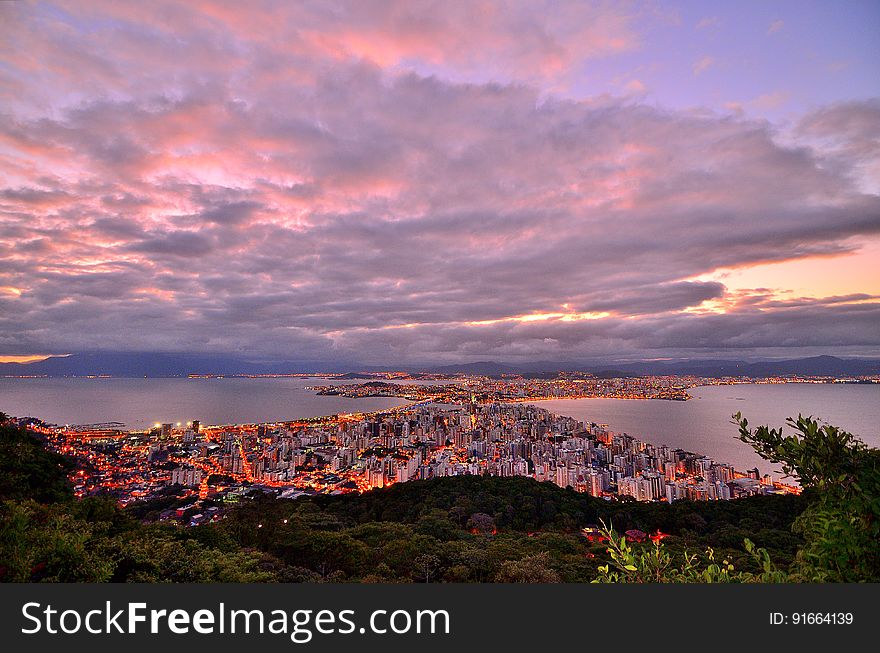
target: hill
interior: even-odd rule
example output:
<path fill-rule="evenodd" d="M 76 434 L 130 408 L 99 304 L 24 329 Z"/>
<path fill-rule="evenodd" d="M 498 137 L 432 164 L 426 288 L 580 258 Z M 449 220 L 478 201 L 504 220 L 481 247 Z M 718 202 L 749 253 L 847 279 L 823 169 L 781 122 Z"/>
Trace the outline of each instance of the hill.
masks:
<path fill-rule="evenodd" d="M 396 366 L 392 361 L 384 368 L 348 362 L 311 361 L 307 360 L 260 362 L 234 356 L 138 352 L 92 352 L 52 358 L 32 363 L 0 363 L 0 376 L 73 376 L 106 375 L 121 377 L 174 377 L 192 374 L 227 374 L 345 373 L 344 379 L 370 378 L 363 372 L 380 371 Z M 644 361 L 627 363 L 544 361 L 515 364 L 486 361 L 450 365 L 398 366 L 404 370 L 414 373 L 464 374 L 497 377 L 507 374 L 520 374 L 530 377 L 553 378 L 560 371 L 576 371 L 589 372 L 602 377 L 647 375 L 748 376 L 807 375 L 845 377 L 880 374 L 880 359 L 842 359 L 830 355 L 788 360 L 749 362 L 733 360 Z"/>
<path fill-rule="evenodd" d="M 605 521 L 621 532 L 631 529 L 668 534 L 664 543 L 672 551 L 704 552 L 709 545 L 746 570 L 752 564 L 741 548 L 746 536 L 768 550 L 777 564 L 790 564 L 801 540 L 791 532 L 791 525 L 805 505 L 802 496 L 766 496 L 727 502 L 677 502 L 673 505 L 605 501 L 523 477 L 461 476 L 403 483 L 359 495 L 321 496 L 286 501 L 261 496 L 236 508 L 213 529 L 233 537 L 238 546 L 262 551 L 285 565 L 277 568 L 286 577 L 314 580 L 361 580 L 390 582 L 435 581 L 466 581 L 585 582 L 594 578 L 608 551 L 600 539 L 583 537 L 580 528 Z"/>
<path fill-rule="evenodd" d="M 340 365 L 324 362 L 298 361 L 256 362 L 232 356 L 142 352 L 95 352 L 72 354 L 68 356 L 49 358 L 45 360 L 31 363 L 0 363 L 0 375 L 17 376 L 73 376 L 106 375 L 117 377 L 176 377 L 198 374 L 228 375 L 235 374 L 282 374 L 320 372 L 343 372 L 351 369 L 350 364 Z"/>

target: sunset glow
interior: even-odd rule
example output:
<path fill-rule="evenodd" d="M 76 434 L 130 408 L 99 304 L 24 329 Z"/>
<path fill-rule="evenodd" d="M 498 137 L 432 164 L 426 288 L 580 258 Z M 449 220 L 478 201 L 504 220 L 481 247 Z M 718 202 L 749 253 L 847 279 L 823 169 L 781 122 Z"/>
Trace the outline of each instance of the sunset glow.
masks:
<path fill-rule="evenodd" d="M 738 3 L 720 6 L 680 3 L 503 2 L 463 3 L 399 2 L 295 2 L 61 2 L 0 5 L 0 160 L 0 362 L 41 360 L 46 352 L 115 351 L 229 353 L 265 359 L 396 363 L 728 356 L 880 355 L 880 87 L 877 3 L 853 3 L 843 12 L 826 3 Z"/>

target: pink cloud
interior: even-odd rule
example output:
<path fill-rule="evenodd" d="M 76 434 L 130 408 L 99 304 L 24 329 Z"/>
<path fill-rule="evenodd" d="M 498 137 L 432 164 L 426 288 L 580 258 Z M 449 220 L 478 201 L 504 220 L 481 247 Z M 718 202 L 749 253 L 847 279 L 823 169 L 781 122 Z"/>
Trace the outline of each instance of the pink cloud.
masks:
<path fill-rule="evenodd" d="M 785 25 L 784 21 L 780 20 L 775 20 L 769 24 L 767 33 L 771 35 L 777 33 L 783 29 Z"/>
<path fill-rule="evenodd" d="M 715 61 L 714 57 L 708 55 L 704 55 L 695 62 L 692 67 L 692 71 L 694 75 L 700 75 L 704 73 L 714 65 Z"/>
<path fill-rule="evenodd" d="M 604 4 L 561 3 L 551 13 L 531 4 L 484 2 L 466 11 L 463 4 L 344 3 L 332 12 L 324 2 L 244 6 L 236 3 L 94 3 L 45 13 L 38 5 L 12 8 L 21 44 L 9 61 L 10 79 L 23 86 L 0 120 L 0 287 L 21 290 L 0 295 L 1 347 L 23 351 L 113 347 L 136 341 L 151 349 L 311 351 L 324 356 L 363 350 L 375 357 L 454 356 L 480 351 L 519 356 L 531 352 L 577 353 L 698 341 L 707 346 L 746 337 L 756 323 L 744 318 L 728 330 L 683 311 L 707 301 L 726 301 L 723 284 L 683 281 L 722 267 L 839 253 L 878 232 L 876 198 L 863 194 L 851 179 L 875 159 L 864 149 L 875 118 L 872 106 L 835 107 L 805 120 L 794 145 L 785 145 L 766 122 L 669 110 L 641 103 L 646 85 L 632 74 L 619 79 L 629 96 L 566 100 L 545 91 L 587 62 L 640 45 L 627 12 Z M 863 324 L 867 309 L 861 308 L 838 326 Z M 698 75 L 714 63 L 707 55 L 693 67 Z M 727 299 L 732 313 L 748 308 L 737 298 Z M 766 303 L 769 312 L 795 307 Z"/>
<path fill-rule="evenodd" d="M 718 26 L 722 23 L 720 17 L 717 16 L 703 17 L 695 26 L 695 30 L 701 30 L 713 28 Z"/>

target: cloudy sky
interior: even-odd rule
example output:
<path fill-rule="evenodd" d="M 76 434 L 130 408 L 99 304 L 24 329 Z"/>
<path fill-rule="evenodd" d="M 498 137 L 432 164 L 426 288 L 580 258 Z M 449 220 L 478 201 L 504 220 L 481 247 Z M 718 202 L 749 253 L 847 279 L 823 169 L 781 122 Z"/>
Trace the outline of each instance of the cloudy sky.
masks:
<path fill-rule="evenodd" d="M 19 2 L 0 6 L 0 359 L 86 351 L 153 351 L 233 354 L 258 359 L 353 361 L 379 365 L 418 362 L 631 359 L 678 357 L 792 357 L 822 353 L 852 356 L 880 356 L 880 5 L 875 2 L 567 2 L 360 0 L 349 2 Z"/>

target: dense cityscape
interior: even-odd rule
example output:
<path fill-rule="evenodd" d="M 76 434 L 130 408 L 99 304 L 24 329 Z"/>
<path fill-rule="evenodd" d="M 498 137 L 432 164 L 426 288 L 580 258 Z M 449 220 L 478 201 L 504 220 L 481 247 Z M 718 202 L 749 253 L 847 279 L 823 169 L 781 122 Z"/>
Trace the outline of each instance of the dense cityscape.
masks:
<path fill-rule="evenodd" d="M 445 379 L 438 375 L 421 375 L 413 380 L 433 382 L 429 384 L 407 383 L 413 377 L 403 374 L 392 375 L 387 373 L 376 376 L 398 381 L 373 380 L 356 384 L 311 386 L 318 394 L 343 396 L 352 398 L 381 396 L 402 398 L 414 401 L 430 400 L 444 403 L 532 401 L 550 399 L 608 398 L 619 399 L 655 399 L 685 401 L 691 399 L 687 389 L 708 385 L 812 383 L 880 383 L 880 376 L 840 377 L 793 375 L 755 378 L 747 377 L 705 377 L 674 375 L 652 375 L 629 377 L 597 378 L 592 373 L 562 372 L 552 378 L 528 378 L 518 375 L 506 375 L 502 378 L 472 377 Z"/>
<path fill-rule="evenodd" d="M 71 476 L 77 496 L 111 495 L 122 505 L 159 498 L 177 497 L 179 507 L 162 511 L 158 518 L 193 526 L 222 518 L 225 508 L 256 492 L 287 498 L 324 494 L 357 493 L 413 480 L 468 475 L 533 478 L 611 501 L 635 500 L 672 503 L 677 500 L 718 501 L 753 495 L 799 493 L 799 487 L 783 483 L 756 469 L 741 470 L 707 455 L 643 441 L 600 424 L 558 415 L 526 402 L 540 398 L 598 396 L 674 399 L 688 399 L 685 389 L 703 383 L 728 383 L 732 380 L 662 377 L 618 379 L 497 380 L 475 377 L 458 382 L 435 385 L 394 384 L 375 381 L 341 386 L 312 386 L 312 390 L 358 397 L 380 392 L 417 402 L 381 412 L 345 414 L 265 424 L 203 425 L 197 420 L 181 423 L 158 423 L 146 431 L 125 431 L 117 423 L 53 426 L 29 417 L 29 427 L 42 433 L 53 450 L 72 458 L 77 464 Z M 766 382 L 786 382 L 792 379 L 762 379 Z M 832 380 L 799 379 L 816 383 Z"/>

